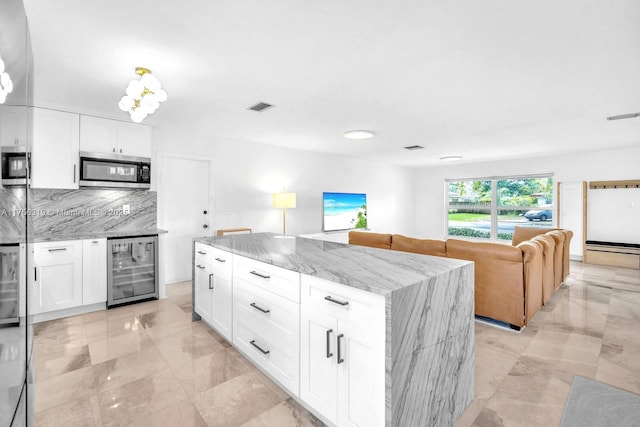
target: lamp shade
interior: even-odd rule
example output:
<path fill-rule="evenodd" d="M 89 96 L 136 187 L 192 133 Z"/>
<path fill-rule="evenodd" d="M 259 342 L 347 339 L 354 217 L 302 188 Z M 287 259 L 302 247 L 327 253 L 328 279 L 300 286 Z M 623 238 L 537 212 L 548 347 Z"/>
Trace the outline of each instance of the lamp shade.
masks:
<path fill-rule="evenodd" d="M 283 208 L 281 209 L 296 208 L 296 193 L 279 192 L 281 193 L 273 193 L 272 203 L 274 208 Z"/>

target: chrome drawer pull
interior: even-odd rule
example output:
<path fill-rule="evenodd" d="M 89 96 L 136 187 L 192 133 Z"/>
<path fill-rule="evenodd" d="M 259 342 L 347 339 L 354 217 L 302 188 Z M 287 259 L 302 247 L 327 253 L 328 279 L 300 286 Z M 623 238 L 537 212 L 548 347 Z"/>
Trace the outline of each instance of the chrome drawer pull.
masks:
<path fill-rule="evenodd" d="M 49 252 L 52 252 L 65 251 L 68 249 L 66 248 L 54 248 L 52 249 L 48 249 Z"/>
<path fill-rule="evenodd" d="M 197 253 L 202 255 L 206 255 L 207 253 L 203 251 L 197 251 Z"/>
<path fill-rule="evenodd" d="M 214 275 L 213 274 L 209 274 L 209 289 L 212 290 L 214 289 L 213 286 L 212 280 Z"/>
<path fill-rule="evenodd" d="M 260 346 L 255 343 L 255 340 L 251 340 L 253 341 L 250 341 L 250 344 L 256 348 L 260 351 L 265 355 L 269 354 L 270 352 L 269 350 L 265 350 L 260 347 Z"/>
<path fill-rule="evenodd" d="M 196 265 L 196 267 L 203 270 L 204 268 L 205 270 L 205 267 L 200 265 Z"/>
<path fill-rule="evenodd" d="M 254 303 L 253 302 L 249 305 L 256 309 L 266 314 L 270 312 L 269 308 L 268 310 L 267 308 L 266 310 L 258 306 Z"/>
<path fill-rule="evenodd" d="M 223 259 L 216 257 L 215 260 L 222 263 L 225 263 L 226 261 L 227 260 Z"/>
<path fill-rule="evenodd" d="M 250 271 L 251 274 L 255 275 L 264 279 L 270 279 L 270 276 L 261 274 L 261 273 L 254 271 Z"/>
<path fill-rule="evenodd" d="M 327 358 L 331 358 L 333 355 L 334 354 L 330 352 L 330 336 L 333 331 L 334 330 L 330 329 L 326 331 L 326 356 Z"/>
<path fill-rule="evenodd" d="M 337 360 L 338 358 L 337 363 L 340 364 L 344 362 L 344 359 L 342 359 L 341 350 L 341 340 L 344 336 L 344 334 L 339 334 L 337 337 L 337 353 L 338 351 Z"/>
<path fill-rule="evenodd" d="M 330 296 L 326 296 L 324 299 L 333 303 L 338 304 L 342 306 L 346 306 L 350 303 L 347 301 L 341 301 L 334 299 Z"/>

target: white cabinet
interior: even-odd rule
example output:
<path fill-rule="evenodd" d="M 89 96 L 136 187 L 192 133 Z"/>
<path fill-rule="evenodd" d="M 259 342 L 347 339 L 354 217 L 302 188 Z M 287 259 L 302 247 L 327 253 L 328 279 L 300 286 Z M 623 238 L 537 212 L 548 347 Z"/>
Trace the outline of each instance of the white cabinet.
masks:
<path fill-rule="evenodd" d="M 90 239 L 82 241 L 82 304 L 86 305 L 98 303 L 103 303 L 107 301 L 107 243 L 104 237 L 99 239 Z"/>
<path fill-rule="evenodd" d="M 195 243 L 195 272 L 194 276 L 195 300 L 195 310 L 206 322 L 212 326 L 223 336 L 232 341 L 232 257 L 230 253 L 199 243 Z"/>
<path fill-rule="evenodd" d="M 16 145 L 27 146 L 27 109 L 23 106 L 10 106 L 2 105 L 0 108 L 0 146 L 12 146 Z"/>
<path fill-rule="evenodd" d="M 143 157 L 151 157 L 151 126 L 125 122 L 88 116 L 81 116 L 80 121 L 80 151 L 89 152 L 115 154 Z"/>
<path fill-rule="evenodd" d="M 342 426 L 383 426 L 385 422 L 385 302 L 384 297 L 302 274 L 301 283 L 300 384 L 300 398 L 333 423 Z"/>
<path fill-rule="evenodd" d="M 79 136 L 79 115 L 70 113 L 38 108 L 33 108 L 33 132 L 31 168 L 31 188 L 78 189 Z"/>
<path fill-rule="evenodd" d="M 300 313 L 299 292 L 300 274 L 271 265 L 236 255 L 234 255 L 233 278 L 234 299 L 233 312 L 233 343 L 252 361 L 267 372 L 294 395 L 299 396 L 299 317 Z"/>
<path fill-rule="evenodd" d="M 29 297 L 30 305 L 30 314 L 38 314 L 56 310 L 70 308 L 82 305 L 82 240 L 68 241 L 38 243 L 34 243 L 34 297 Z"/>
<path fill-rule="evenodd" d="M 212 248 L 212 266 L 212 304 L 211 323 L 218 331 L 222 336 L 231 341 L 232 339 L 232 309 L 233 305 L 232 276 L 233 260 L 230 253 L 214 248 Z"/>

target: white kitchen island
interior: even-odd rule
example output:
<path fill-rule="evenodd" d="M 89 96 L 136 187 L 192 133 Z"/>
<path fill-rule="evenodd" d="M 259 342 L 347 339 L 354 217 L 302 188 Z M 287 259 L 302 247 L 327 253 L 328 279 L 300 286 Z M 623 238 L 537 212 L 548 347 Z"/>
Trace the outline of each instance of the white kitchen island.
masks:
<path fill-rule="evenodd" d="M 450 426 L 474 398 L 473 346 L 474 340 L 474 297 L 473 264 L 465 261 L 302 238 L 281 239 L 270 232 L 194 239 L 193 319 L 207 322 L 289 393 L 328 424 L 343 426 Z"/>

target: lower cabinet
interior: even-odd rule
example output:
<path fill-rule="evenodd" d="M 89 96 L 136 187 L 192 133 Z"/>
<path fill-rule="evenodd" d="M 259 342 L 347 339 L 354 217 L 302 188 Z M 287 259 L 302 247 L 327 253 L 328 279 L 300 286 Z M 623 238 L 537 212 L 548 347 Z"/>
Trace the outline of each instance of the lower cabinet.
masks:
<path fill-rule="evenodd" d="M 82 241 L 82 304 L 86 305 L 98 303 L 102 303 L 107 301 L 107 242 L 105 237 L 98 239 L 90 239 Z"/>
<path fill-rule="evenodd" d="M 384 297 L 302 274 L 301 287 L 300 398 L 334 424 L 341 426 L 385 426 L 385 304 Z"/>
<path fill-rule="evenodd" d="M 206 322 L 212 326 L 224 337 L 230 341 L 232 340 L 232 257 L 230 253 L 198 243 L 196 243 L 195 252 L 195 271 L 194 276 L 195 300 L 195 310 Z"/>
<path fill-rule="evenodd" d="M 272 377 L 293 396 L 301 400 L 333 426 L 385 426 L 385 300 L 382 296 L 302 274 L 196 243 L 194 254 L 194 310 L 208 323 L 230 340 L 246 357 Z"/>
<path fill-rule="evenodd" d="M 34 283 L 35 297 L 29 298 L 30 304 L 30 314 L 38 314 L 56 310 L 70 308 L 82 305 L 82 240 L 70 241 L 34 243 Z"/>
<path fill-rule="evenodd" d="M 293 395 L 298 396 L 299 392 L 299 317 L 300 313 L 299 296 L 299 273 L 291 271 L 240 256 L 234 256 L 233 284 L 234 294 L 234 329 L 233 342 L 246 356 L 272 376 Z"/>

